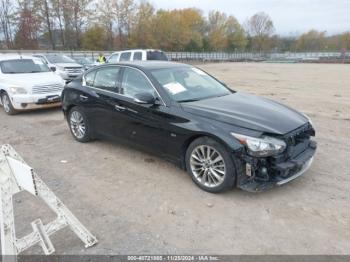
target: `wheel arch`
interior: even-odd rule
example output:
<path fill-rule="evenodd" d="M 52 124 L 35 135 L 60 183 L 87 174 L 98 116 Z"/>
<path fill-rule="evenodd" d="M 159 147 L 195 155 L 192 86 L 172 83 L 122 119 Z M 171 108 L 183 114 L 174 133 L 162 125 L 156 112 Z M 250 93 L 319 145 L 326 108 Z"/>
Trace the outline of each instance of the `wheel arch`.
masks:
<path fill-rule="evenodd" d="M 73 104 L 68 105 L 66 108 L 65 106 L 64 113 L 65 117 L 68 117 L 68 115 L 71 109 L 77 106 L 78 105 Z"/>
<path fill-rule="evenodd" d="M 234 150 L 230 144 L 228 143 L 223 139 L 219 137 L 209 133 L 199 133 L 193 135 L 187 139 L 186 139 L 182 145 L 181 152 L 181 168 L 184 170 L 186 170 L 186 152 L 190 144 L 195 140 L 202 137 L 207 137 L 212 139 L 223 145 L 227 150 L 229 152 Z"/>
<path fill-rule="evenodd" d="M 2 88 L 0 86 L 0 105 L 2 105 L 2 95 L 6 93 L 6 91 Z"/>
<path fill-rule="evenodd" d="M 5 94 L 3 93 L 7 93 L 7 92 L 4 88 L 0 87 L 0 95 Z"/>

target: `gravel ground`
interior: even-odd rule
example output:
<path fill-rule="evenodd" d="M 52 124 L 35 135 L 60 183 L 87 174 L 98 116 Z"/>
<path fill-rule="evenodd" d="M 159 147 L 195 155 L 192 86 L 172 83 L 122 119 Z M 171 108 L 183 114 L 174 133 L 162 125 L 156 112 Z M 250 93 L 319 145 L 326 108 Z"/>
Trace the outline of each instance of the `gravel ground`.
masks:
<path fill-rule="evenodd" d="M 36 169 L 38 174 L 75 214 L 99 238 L 99 244 L 85 251 L 81 242 L 67 229 L 59 232 L 52 238 L 57 254 L 255 254 L 350 254 L 350 160 L 350 65 L 237 63 L 200 65 L 201 67 L 236 89 L 272 98 L 287 104 L 311 116 L 317 131 L 318 151 L 313 165 L 307 174 L 285 186 L 257 194 L 247 193 L 237 189 L 226 193 L 217 195 L 206 193 L 195 186 L 188 175 L 171 164 L 159 158 L 116 143 L 101 141 L 85 144 L 75 142 L 59 109 L 29 112 L 9 117 L 0 108 L 0 144 L 9 143 L 19 152 L 26 161 Z M 23 236 L 31 231 L 30 222 L 40 216 L 46 224 L 53 216 L 44 205 L 26 193 L 21 193 L 15 197 L 15 212 L 17 237 Z M 41 248 L 33 247 L 25 253 L 42 254 Z"/>

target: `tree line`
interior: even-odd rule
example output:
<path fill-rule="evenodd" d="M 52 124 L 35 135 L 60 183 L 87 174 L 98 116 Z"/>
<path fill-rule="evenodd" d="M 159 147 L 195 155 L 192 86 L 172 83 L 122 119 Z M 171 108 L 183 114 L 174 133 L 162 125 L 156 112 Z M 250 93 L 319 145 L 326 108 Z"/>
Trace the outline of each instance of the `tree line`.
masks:
<path fill-rule="evenodd" d="M 198 8 L 189 8 L 169 10 L 156 9 L 149 1 L 123 0 L 5 0 L 0 0 L 0 31 L 2 49 L 40 49 L 38 48 L 73 50 L 116 50 L 132 48 L 158 48 L 167 51 L 223 51 L 227 52 L 242 51 L 268 52 L 273 51 L 337 51 L 350 49 L 350 32 L 327 37 L 326 32 L 311 30 L 297 37 L 283 37 L 276 34 L 274 24 L 270 16 L 263 12 L 258 13 L 249 18 L 242 24 L 232 15 L 217 11 L 212 11 L 206 16 Z"/>

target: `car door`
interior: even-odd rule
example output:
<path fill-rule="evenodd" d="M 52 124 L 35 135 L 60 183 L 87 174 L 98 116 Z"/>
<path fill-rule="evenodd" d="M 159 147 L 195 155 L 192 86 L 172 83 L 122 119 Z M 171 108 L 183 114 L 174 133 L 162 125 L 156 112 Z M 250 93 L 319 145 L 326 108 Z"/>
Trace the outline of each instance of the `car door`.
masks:
<path fill-rule="evenodd" d="M 164 152 L 167 140 L 170 136 L 165 123 L 168 123 L 172 117 L 171 115 L 170 108 L 166 106 L 148 78 L 143 72 L 137 69 L 129 67 L 124 67 L 122 74 L 122 79 L 121 83 L 119 105 L 120 111 L 123 115 L 123 121 L 122 136 L 131 142 L 139 145 L 149 150 L 157 152 Z M 152 93 L 159 100 L 158 105 L 148 105 L 136 103 L 134 100 L 136 94 L 146 92 Z"/>
<path fill-rule="evenodd" d="M 123 116 L 119 110 L 115 107 L 119 104 L 119 85 L 120 81 L 119 78 L 121 70 L 120 66 L 106 66 L 88 73 L 84 76 L 86 86 L 91 92 L 85 94 L 86 106 L 85 107 L 88 112 L 90 122 L 96 134 L 108 137 L 121 137 L 121 131 L 124 125 Z"/>

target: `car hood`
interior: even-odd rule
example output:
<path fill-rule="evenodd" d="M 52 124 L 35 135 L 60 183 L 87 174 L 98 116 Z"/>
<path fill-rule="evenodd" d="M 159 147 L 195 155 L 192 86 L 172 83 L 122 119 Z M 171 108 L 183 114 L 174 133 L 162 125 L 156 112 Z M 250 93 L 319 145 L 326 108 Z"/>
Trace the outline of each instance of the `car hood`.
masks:
<path fill-rule="evenodd" d="M 38 85 L 55 84 L 59 84 L 64 85 L 64 82 L 61 77 L 52 72 L 41 72 L 43 73 L 39 73 L 17 74 L 9 74 L 9 77 L 1 80 L 9 85 L 11 85 L 21 87 L 30 87 Z"/>
<path fill-rule="evenodd" d="M 240 92 L 229 95 L 215 98 L 206 99 L 199 101 L 186 103 L 182 103 L 182 107 L 186 112 L 207 118 L 241 127 L 268 133 L 281 134 L 285 134 L 299 127 L 308 122 L 308 119 L 302 114 L 286 106 L 274 101 L 264 98 Z"/>
<path fill-rule="evenodd" d="M 82 65 L 81 65 L 77 63 L 55 63 L 56 66 L 62 67 L 67 68 L 65 67 L 72 68 L 82 68 Z"/>

